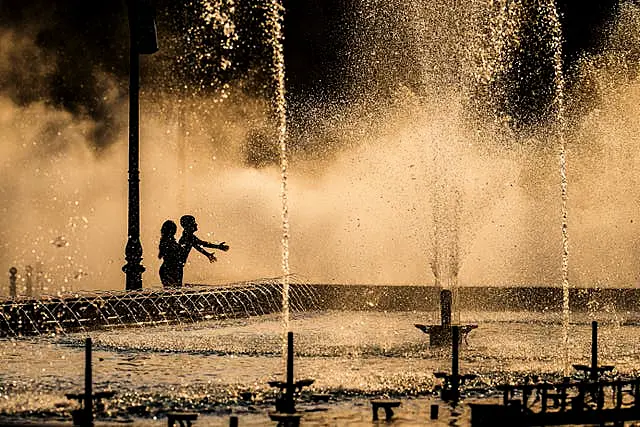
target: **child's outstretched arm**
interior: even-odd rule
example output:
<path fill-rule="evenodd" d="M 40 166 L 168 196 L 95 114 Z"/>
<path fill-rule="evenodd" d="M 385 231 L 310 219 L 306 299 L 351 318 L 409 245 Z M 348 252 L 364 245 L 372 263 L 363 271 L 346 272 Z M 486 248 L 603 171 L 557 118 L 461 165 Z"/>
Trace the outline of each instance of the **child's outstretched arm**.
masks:
<path fill-rule="evenodd" d="M 217 258 L 216 258 L 214 253 L 210 253 L 208 252 L 199 245 L 198 244 L 194 244 L 193 247 L 195 249 L 199 252 L 206 256 L 209 260 L 210 262 L 214 262 L 217 261 Z"/>
<path fill-rule="evenodd" d="M 218 249 L 224 251 L 229 251 L 229 246 L 225 243 L 227 242 L 213 243 L 207 242 L 195 237 L 195 240 L 194 247 L 196 247 L 196 245 L 209 248 Z"/>

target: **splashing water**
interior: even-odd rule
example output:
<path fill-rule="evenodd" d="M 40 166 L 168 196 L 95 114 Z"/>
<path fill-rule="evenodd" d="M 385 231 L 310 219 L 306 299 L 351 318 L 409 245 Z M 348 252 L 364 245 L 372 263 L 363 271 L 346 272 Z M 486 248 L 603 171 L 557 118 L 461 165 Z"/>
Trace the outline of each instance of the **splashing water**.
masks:
<path fill-rule="evenodd" d="M 489 19 L 488 25 L 481 23 L 475 24 L 482 28 L 486 28 L 488 32 L 485 43 L 477 41 L 471 45 L 469 54 L 473 68 L 471 74 L 474 81 L 474 89 L 486 97 L 494 100 L 493 103 L 483 106 L 483 108 L 491 108 L 493 119 L 496 125 L 508 126 L 513 119 L 508 112 L 499 107 L 507 96 L 503 81 L 517 64 L 517 57 L 522 48 L 521 31 L 526 15 L 521 2 L 515 2 L 507 0 L 491 0 L 487 6 L 480 15 L 484 17 L 488 11 Z"/>
<path fill-rule="evenodd" d="M 451 291 L 453 296 L 452 321 L 459 324 L 458 300 L 458 275 L 460 259 L 459 248 L 459 235 L 460 193 L 453 183 L 443 178 L 440 183 L 434 186 L 433 200 L 434 240 L 433 255 L 431 263 L 431 268 L 435 278 L 435 285 L 440 289 L 447 289 Z M 439 174 L 442 178 L 447 176 L 442 166 Z M 436 160 L 436 164 L 442 164 L 442 160 Z"/>
<path fill-rule="evenodd" d="M 562 34 L 561 25 L 555 0 L 549 0 L 546 6 L 546 17 L 551 33 L 551 40 L 553 52 L 552 62 L 554 73 L 554 104 L 556 116 L 555 128 L 559 146 L 559 155 L 561 186 L 562 250 L 562 258 L 561 275 L 563 294 L 563 324 L 564 364 L 565 376 L 569 373 L 569 323 L 570 319 L 568 267 L 569 256 L 568 233 L 568 213 L 567 208 L 568 198 L 567 166 L 565 133 L 566 123 L 565 116 L 564 93 L 565 84 L 563 72 L 562 45 Z"/>
<path fill-rule="evenodd" d="M 211 24 L 216 29 L 221 29 L 224 35 L 224 38 L 221 45 L 224 50 L 229 50 L 233 49 L 237 36 L 235 32 L 235 24 L 232 18 L 235 11 L 235 4 L 234 0 L 228 0 L 224 1 L 218 0 L 214 1 L 208 0 L 203 1 L 204 11 L 203 18 L 207 24 Z M 221 60 L 221 65 L 224 70 L 227 59 L 224 56 Z"/>
<path fill-rule="evenodd" d="M 287 126 L 285 90 L 285 70 L 283 46 L 283 20 L 284 8 L 280 0 L 272 0 L 269 5 L 267 21 L 270 29 L 275 85 L 275 110 L 277 121 L 277 132 L 280 157 L 281 179 L 282 221 L 282 271 L 283 299 L 282 304 L 284 337 L 283 342 L 283 357 L 286 357 L 286 335 L 289 330 L 289 277 L 290 273 L 289 260 L 289 224 L 288 191 L 287 185 L 288 175 L 287 140 L 286 142 Z"/>
<path fill-rule="evenodd" d="M 192 285 L 172 289 L 166 288 L 148 288 L 133 295 L 125 291 L 102 291 L 69 293 L 58 296 L 40 295 L 37 300 L 30 296 L 19 296 L 3 301 L 0 310 L 0 337 L 35 336 L 81 332 L 119 327 L 135 327 L 190 323 L 214 319 L 226 319 L 264 315 L 270 313 L 279 313 L 282 290 L 280 279 L 266 278 L 216 287 Z M 294 310 L 305 310 L 308 302 L 312 307 L 316 304 L 313 290 L 303 283 L 298 284 L 294 277 L 291 289 L 291 303 Z"/>
<path fill-rule="evenodd" d="M 490 13 L 487 38 L 488 43 L 481 45 L 471 54 L 476 68 L 473 74 L 475 90 L 480 99 L 486 98 L 492 100 L 488 105 L 492 112 L 495 126 L 508 128 L 516 119 L 509 110 L 503 110 L 502 106 L 509 105 L 509 87 L 503 83 L 509 81 L 509 74 L 513 72 L 512 67 L 518 67 L 517 57 L 522 54 L 526 44 L 522 37 L 530 37 L 525 27 L 530 12 L 534 11 L 537 22 L 544 33 L 537 41 L 544 41 L 553 74 L 553 80 L 551 84 L 552 96 L 552 135 L 557 145 L 560 170 L 562 243 L 561 270 L 563 341 L 563 363 L 565 374 L 569 372 L 569 325 L 570 319 L 569 296 L 570 286 L 568 277 L 569 263 L 568 222 L 568 196 L 567 165 L 565 132 L 566 128 L 565 105 L 565 81 L 563 73 L 562 28 L 555 0 L 543 0 L 530 7 L 523 2 L 512 2 L 504 0 L 492 0 L 489 4 Z"/>
<path fill-rule="evenodd" d="M 203 0 L 204 11 L 202 17 L 205 23 L 215 31 L 221 33 L 219 64 L 220 70 L 224 71 L 228 70 L 232 67 L 231 52 L 234 48 L 238 37 L 234 20 L 234 17 L 236 9 L 234 0 Z M 222 84 L 220 98 L 225 99 L 230 95 L 228 94 L 230 87 L 228 83 Z"/>

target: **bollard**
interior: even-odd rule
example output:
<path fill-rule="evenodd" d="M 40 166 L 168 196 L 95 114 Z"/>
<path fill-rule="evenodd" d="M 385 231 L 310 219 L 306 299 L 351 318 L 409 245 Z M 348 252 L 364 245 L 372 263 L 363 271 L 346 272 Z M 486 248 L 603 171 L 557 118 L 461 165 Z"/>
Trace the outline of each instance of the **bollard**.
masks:
<path fill-rule="evenodd" d="M 229 427 L 238 427 L 238 417 L 236 416 L 231 416 L 230 418 Z"/>
<path fill-rule="evenodd" d="M 44 277 L 43 264 L 41 261 L 37 261 L 35 267 L 35 289 L 36 297 L 43 295 L 44 291 Z"/>
<path fill-rule="evenodd" d="M 457 326 L 452 326 L 452 359 L 451 382 L 451 387 L 453 394 L 454 402 L 457 402 L 459 399 L 459 387 L 460 383 L 459 374 L 459 326 L 455 325 Z"/>
<path fill-rule="evenodd" d="M 591 380 L 596 381 L 598 380 L 598 356 L 597 358 L 598 347 L 597 343 L 598 339 L 598 325 L 597 321 L 592 321 L 592 337 L 591 342 L 592 340 L 591 357 L 591 369 L 590 376 Z"/>
<path fill-rule="evenodd" d="M 286 405 L 286 409 L 288 413 L 295 413 L 294 394 L 294 366 L 293 368 L 294 360 L 293 336 L 293 332 L 289 331 L 287 334 L 287 355 L 286 378 L 286 393 L 285 397 Z"/>
<path fill-rule="evenodd" d="M 439 405 L 435 404 L 432 404 L 430 408 L 430 419 L 434 420 L 438 419 L 439 413 Z"/>
<path fill-rule="evenodd" d="M 85 411 L 85 415 L 84 419 L 87 427 L 93 426 L 93 409 L 92 376 L 92 342 L 90 337 L 86 338 L 85 347 L 85 391 L 84 395 L 85 403 L 84 407 Z"/>
<path fill-rule="evenodd" d="M 32 297 L 34 296 L 33 291 L 33 281 L 32 276 L 33 272 L 33 268 L 30 264 L 25 267 L 25 293 L 27 297 Z"/>
<path fill-rule="evenodd" d="M 441 325 L 446 326 L 451 325 L 452 313 L 452 294 L 451 290 L 444 289 L 440 291 L 440 303 L 441 321 Z"/>
<path fill-rule="evenodd" d="M 16 278 L 17 271 L 16 267 L 11 267 L 9 270 L 10 277 L 9 278 L 9 293 L 11 298 L 16 298 L 17 294 L 17 289 L 16 285 L 17 277 Z"/>

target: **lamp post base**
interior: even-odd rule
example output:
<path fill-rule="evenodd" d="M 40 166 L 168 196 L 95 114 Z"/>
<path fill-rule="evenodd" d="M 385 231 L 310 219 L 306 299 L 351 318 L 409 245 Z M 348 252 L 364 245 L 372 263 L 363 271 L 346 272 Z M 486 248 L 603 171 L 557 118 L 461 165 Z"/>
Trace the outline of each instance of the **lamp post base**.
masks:
<path fill-rule="evenodd" d="M 142 258 L 142 247 L 138 239 L 129 239 L 125 251 L 127 264 L 122 267 L 122 269 L 126 276 L 126 284 L 125 288 L 127 291 L 138 290 L 142 289 L 142 274 L 145 270 L 145 267 L 141 264 Z"/>

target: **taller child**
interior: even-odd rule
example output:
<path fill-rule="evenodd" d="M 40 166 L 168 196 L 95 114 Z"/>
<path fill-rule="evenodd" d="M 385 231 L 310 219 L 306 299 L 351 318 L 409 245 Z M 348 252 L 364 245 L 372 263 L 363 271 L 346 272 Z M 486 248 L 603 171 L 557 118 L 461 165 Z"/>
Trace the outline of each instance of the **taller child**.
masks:
<path fill-rule="evenodd" d="M 226 252 L 230 247 L 224 243 L 226 242 L 216 243 L 212 243 L 199 239 L 194 233 L 199 229 L 195 218 L 191 215 L 185 215 L 180 218 L 180 224 L 183 229 L 183 231 L 178 243 L 182 248 L 183 261 L 182 264 L 185 265 L 192 247 L 207 257 L 211 262 L 215 262 L 217 259 L 214 253 L 207 252 L 204 248 L 218 249 Z"/>

